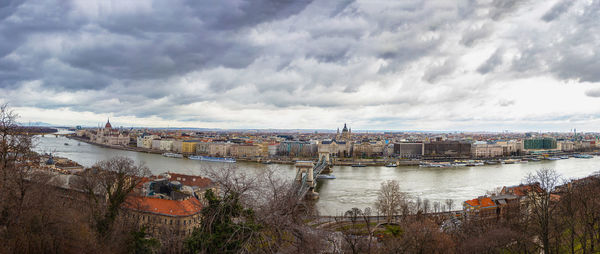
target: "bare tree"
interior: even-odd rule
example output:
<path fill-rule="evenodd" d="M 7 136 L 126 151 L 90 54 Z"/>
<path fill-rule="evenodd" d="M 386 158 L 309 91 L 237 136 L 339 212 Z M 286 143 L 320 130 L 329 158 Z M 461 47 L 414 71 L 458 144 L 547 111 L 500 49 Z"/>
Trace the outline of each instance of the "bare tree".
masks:
<path fill-rule="evenodd" d="M 445 201 L 446 209 L 447 207 L 448 211 L 452 211 L 452 210 L 454 206 L 454 200 L 452 199 L 446 199 Z"/>
<path fill-rule="evenodd" d="M 253 221 L 260 229 L 252 232 L 244 241 L 242 245 L 246 252 L 267 253 L 312 253 L 319 252 L 324 249 L 330 233 L 309 226 L 306 222 L 314 219 L 316 212 L 313 202 L 306 202 L 299 197 L 297 185 L 293 182 L 277 174 L 275 170 L 269 169 L 257 174 L 242 170 L 234 166 L 218 168 L 207 168 L 203 169 L 204 174 L 219 186 L 218 196 L 222 198 L 233 195 L 237 197 L 239 202 L 246 209 L 253 212 Z M 202 220 L 210 223 L 211 218 L 207 217 Z M 238 218 L 234 221 L 242 222 L 243 218 Z"/>
<path fill-rule="evenodd" d="M 431 204 L 429 199 L 425 198 L 423 201 L 423 213 L 425 214 L 429 213 L 431 208 Z"/>
<path fill-rule="evenodd" d="M 103 238 L 108 236 L 117 217 L 121 206 L 125 202 L 128 195 L 132 193 L 137 186 L 144 180 L 142 179 L 150 174 L 149 170 L 144 166 L 135 164 L 132 159 L 124 157 L 115 157 L 105 161 L 97 162 L 93 167 L 85 171 L 77 187 L 86 193 L 90 203 L 91 213 L 95 228 L 99 237 Z"/>
<path fill-rule="evenodd" d="M 440 211 L 441 203 L 438 201 L 434 201 L 433 206 L 434 213 L 439 213 Z"/>
<path fill-rule="evenodd" d="M 394 216 L 402 212 L 407 212 L 406 210 L 401 208 L 405 207 L 409 202 L 408 198 L 406 194 L 400 190 L 400 186 L 398 181 L 394 180 L 389 180 L 382 183 L 379 191 L 377 200 L 375 204 L 376 209 L 380 212 L 385 215 L 388 222 L 391 222 Z M 408 214 L 402 214 L 403 216 Z"/>
<path fill-rule="evenodd" d="M 544 253 L 550 253 L 550 230 L 554 221 L 554 210 L 557 206 L 553 204 L 551 197 L 552 192 L 561 180 L 560 176 L 554 169 L 541 169 L 531 174 L 526 177 L 526 182 L 529 188 L 526 192 L 528 203 L 528 212 L 537 235 L 540 239 Z"/>
<path fill-rule="evenodd" d="M 3 251 L 8 253 L 75 252 L 79 246 L 94 246 L 85 237 L 86 229 L 78 224 L 81 220 L 78 203 L 73 201 L 65 191 L 59 187 L 61 175 L 44 169 L 40 162 L 40 156 L 32 150 L 35 142 L 35 137 L 17 123 L 18 115 L 6 105 L 1 105 L 0 110 L 0 240 L 3 244 Z M 55 180 L 53 185 L 50 180 Z"/>
<path fill-rule="evenodd" d="M 365 208 L 364 211 L 358 208 L 352 208 L 344 213 L 343 217 L 335 217 L 338 227 L 338 229 L 341 234 L 346 246 L 346 252 L 353 253 L 371 253 L 371 238 L 370 215 L 371 211 L 370 208 Z"/>

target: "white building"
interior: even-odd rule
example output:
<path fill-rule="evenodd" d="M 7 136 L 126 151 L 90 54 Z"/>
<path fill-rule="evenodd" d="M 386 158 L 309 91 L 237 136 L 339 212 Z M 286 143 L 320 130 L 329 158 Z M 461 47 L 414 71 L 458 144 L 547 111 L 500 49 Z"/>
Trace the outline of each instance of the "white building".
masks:
<path fill-rule="evenodd" d="M 137 147 L 145 148 L 147 149 L 151 149 L 152 147 L 152 142 L 154 139 L 158 139 L 158 136 L 154 135 L 150 135 L 144 134 L 142 136 L 138 136 L 136 142 L 137 140 Z"/>

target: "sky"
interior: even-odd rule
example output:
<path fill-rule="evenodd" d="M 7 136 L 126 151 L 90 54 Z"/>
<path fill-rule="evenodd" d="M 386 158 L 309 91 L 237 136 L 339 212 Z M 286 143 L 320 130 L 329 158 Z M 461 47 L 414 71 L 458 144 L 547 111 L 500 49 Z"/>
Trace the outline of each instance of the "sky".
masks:
<path fill-rule="evenodd" d="M 0 5 L 0 103 L 8 103 L 20 116 L 20 122 L 44 122 L 53 124 L 98 126 L 110 118 L 113 126 L 156 127 L 336 129 L 346 123 L 354 130 L 567 131 L 574 129 L 600 132 L 600 0 L 415 0 L 411 1 L 357 0 L 134 0 L 1 0 Z"/>

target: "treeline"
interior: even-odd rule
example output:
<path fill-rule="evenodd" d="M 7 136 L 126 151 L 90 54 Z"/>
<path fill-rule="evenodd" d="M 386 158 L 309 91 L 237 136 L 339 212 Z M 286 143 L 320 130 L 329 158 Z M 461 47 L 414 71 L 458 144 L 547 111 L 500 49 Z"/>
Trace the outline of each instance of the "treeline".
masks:
<path fill-rule="evenodd" d="M 43 164 L 39 155 L 31 150 L 35 143 L 35 137 L 24 133 L 16 121 L 18 116 L 5 105 L 0 107 L 0 241 L 2 245 L 0 253 L 122 253 L 130 251 L 135 252 L 140 242 L 144 243 L 145 236 L 140 226 L 122 219 L 120 206 L 124 201 L 124 196 L 129 194 L 141 176 L 148 171 L 143 167 L 135 166 L 131 160 L 120 158 L 96 164 L 95 169 L 91 169 L 79 176 L 60 175 L 54 172 L 41 170 Z M 151 245 L 145 243 L 138 250 Z"/>
<path fill-rule="evenodd" d="M 338 225 L 332 229 L 341 232 L 346 246 L 345 251 L 353 253 L 596 253 L 600 252 L 600 184 L 600 175 L 596 173 L 586 178 L 574 180 L 564 180 L 552 169 L 541 169 L 524 179 L 524 190 L 515 211 L 502 215 L 480 215 L 476 213 L 464 213 L 460 216 L 426 213 L 427 208 L 420 202 L 413 201 L 400 191 L 400 184 L 395 181 L 384 182 L 380 190 L 376 206 L 380 213 L 387 216 L 385 223 L 374 222 L 370 209 L 354 208 L 346 212 L 344 217 L 338 219 Z"/>

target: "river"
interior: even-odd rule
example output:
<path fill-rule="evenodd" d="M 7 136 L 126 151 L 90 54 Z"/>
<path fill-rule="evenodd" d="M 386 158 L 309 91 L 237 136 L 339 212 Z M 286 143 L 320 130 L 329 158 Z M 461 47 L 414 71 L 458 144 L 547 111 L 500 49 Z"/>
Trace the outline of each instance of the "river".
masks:
<path fill-rule="evenodd" d="M 514 164 L 489 165 L 474 167 L 440 168 L 421 168 L 414 166 L 405 166 L 393 168 L 383 167 L 363 167 L 335 166 L 332 170 L 337 179 L 331 180 L 320 180 L 317 190 L 320 196 L 316 205 L 321 215 L 338 215 L 353 207 L 363 208 L 374 204 L 381 182 L 392 179 L 397 180 L 401 183 L 402 190 L 414 197 L 426 198 L 432 201 L 443 201 L 447 199 L 453 199 L 455 204 L 454 209 L 460 209 L 462 202 L 484 194 L 489 190 L 508 185 L 515 185 L 521 183 L 528 174 L 542 168 L 553 168 L 566 179 L 585 177 L 596 171 L 600 170 L 600 157 L 597 156 L 591 159 L 583 159 L 573 158 L 555 161 L 544 161 Z M 88 167 L 100 160 L 104 160 L 116 156 L 125 156 L 131 158 L 137 163 L 144 163 L 155 175 L 167 171 L 188 174 L 200 174 L 202 168 L 223 166 L 217 163 L 165 157 L 161 155 L 105 148 L 66 138 L 62 136 L 46 135 L 38 138 L 36 150 L 40 152 L 51 152 L 57 156 L 66 157 Z M 236 164 L 240 169 L 255 172 L 263 171 L 268 167 L 275 170 L 283 176 L 292 179 L 295 175 L 295 168 L 291 165 L 267 165 L 256 163 L 241 162 Z"/>

